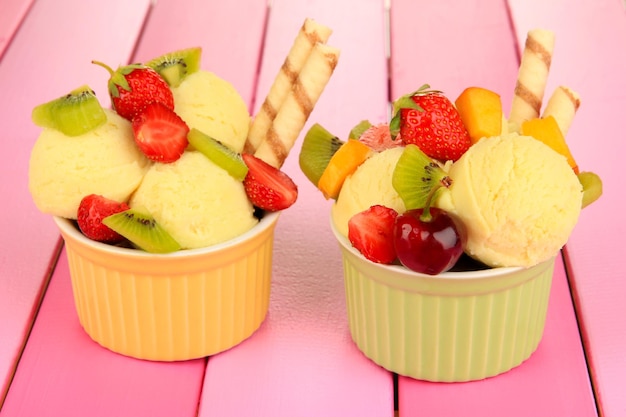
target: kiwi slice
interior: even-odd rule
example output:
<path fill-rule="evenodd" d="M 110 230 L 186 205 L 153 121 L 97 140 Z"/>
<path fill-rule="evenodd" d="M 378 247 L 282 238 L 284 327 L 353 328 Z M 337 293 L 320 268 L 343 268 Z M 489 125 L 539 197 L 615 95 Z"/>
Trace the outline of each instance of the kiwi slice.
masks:
<path fill-rule="evenodd" d="M 244 180 L 248 172 L 248 168 L 240 154 L 234 151 L 219 141 L 192 127 L 187 136 L 190 145 L 203 154 L 215 164 L 228 172 L 231 176 L 240 181 Z"/>
<path fill-rule="evenodd" d="M 304 138 L 299 156 L 299 165 L 302 171 L 309 180 L 317 187 L 320 179 L 330 160 L 335 153 L 344 143 L 344 142 L 324 128 L 320 124 L 316 123 L 309 129 Z"/>
<path fill-rule="evenodd" d="M 577 176 L 583 188 L 582 205 L 583 208 L 589 205 L 597 200 L 601 196 L 603 191 L 603 187 L 601 179 L 598 175 L 592 172 L 580 172 Z"/>
<path fill-rule="evenodd" d="M 407 144 L 397 163 L 392 176 L 392 185 L 403 201 L 407 210 L 423 208 L 435 197 L 435 193 L 443 187 L 449 187 L 452 181 L 446 173 L 435 161 L 430 158 L 417 146 L 413 144 Z"/>
<path fill-rule="evenodd" d="M 360 122 L 349 132 L 349 139 L 359 139 L 363 133 L 369 129 L 372 125 L 368 120 L 364 120 Z"/>
<path fill-rule="evenodd" d="M 199 70 L 201 59 L 201 47 L 194 47 L 168 53 L 153 59 L 145 64 L 152 68 L 163 77 L 170 87 L 178 87 L 185 77 Z"/>
<path fill-rule="evenodd" d="M 40 127 L 47 127 L 56 129 L 68 136 L 78 136 L 98 127 L 106 122 L 107 117 L 93 90 L 87 84 L 80 87 L 63 96 L 43 104 L 38 105 L 33 109 L 31 117 L 33 122 Z"/>
<path fill-rule="evenodd" d="M 157 223 L 155 219 L 149 214 L 143 211 L 132 208 L 103 218 L 102 223 L 126 238 L 136 247 L 151 253 L 167 253 L 176 251 L 182 248 L 165 229 Z"/>

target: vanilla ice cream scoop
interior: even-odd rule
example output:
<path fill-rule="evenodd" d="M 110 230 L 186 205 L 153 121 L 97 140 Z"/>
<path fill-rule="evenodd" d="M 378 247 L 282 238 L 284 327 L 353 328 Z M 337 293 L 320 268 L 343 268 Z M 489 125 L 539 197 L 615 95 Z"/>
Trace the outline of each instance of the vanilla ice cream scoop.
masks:
<path fill-rule="evenodd" d="M 247 137 L 250 125 L 250 115 L 246 104 L 232 84 L 211 72 L 200 70 L 192 74 L 188 75 L 178 87 L 172 88 L 175 106 L 175 112 L 187 123 L 190 128 L 195 128 L 212 137 L 237 152 L 242 152 Z"/>
<path fill-rule="evenodd" d="M 128 202 L 131 207 L 147 210 L 156 220 L 185 249 L 199 248 L 223 242 L 246 232 L 259 222 L 254 215 L 254 208 L 247 196 L 242 182 L 235 179 L 198 151 L 187 151 L 175 162 L 168 164 L 154 164 L 146 174 L 141 184 Z"/>
<path fill-rule="evenodd" d="M 139 184 L 150 163 L 139 150 L 135 144 L 130 123 L 109 109 L 104 109 L 108 120 L 102 125 L 79 136 L 69 137 L 57 130 L 48 128 L 42 130 L 32 150 L 29 165 L 29 189 L 36 206 L 41 212 L 72 219 L 76 219 L 78 206 L 83 197 L 89 194 L 99 194 L 117 201 L 126 201 Z"/>
<path fill-rule="evenodd" d="M 456 162 L 450 167 L 449 175 L 453 182 L 437 201 L 436 205 L 457 215 L 467 228 L 468 236 L 466 251 L 469 255 L 492 267 L 505 266 L 518 266 L 529 267 L 555 256 L 567 241 L 578 220 L 581 208 L 582 186 L 564 157 L 532 137 L 512 135 L 484 138 L 474 145 Z"/>
<path fill-rule="evenodd" d="M 377 204 L 392 208 L 399 212 L 405 212 L 404 203 L 392 184 L 392 174 L 404 148 L 396 147 L 374 154 L 359 166 L 355 172 L 345 180 L 336 202 L 332 207 L 333 220 L 338 231 L 344 235 L 348 236 L 348 222 L 352 216 Z"/>

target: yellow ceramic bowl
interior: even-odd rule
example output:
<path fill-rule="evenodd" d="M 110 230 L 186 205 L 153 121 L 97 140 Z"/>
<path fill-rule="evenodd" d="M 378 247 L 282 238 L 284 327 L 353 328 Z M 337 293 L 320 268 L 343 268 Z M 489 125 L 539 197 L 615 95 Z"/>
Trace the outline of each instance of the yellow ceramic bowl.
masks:
<path fill-rule="evenodd" d="M 369 358 L 379 365 L 398 374 L 422 380 L 445 382 L 457 382 L 483 379 L 503 373 L 519 365 L 535 351 L 542 337 L 547 310 L 554 263 L 552 259 L 531 268 L 498 268 L 464 272 L 448 272 L 433 276 L 413 272 L 403 267 L 377 264 L 366 260 L 335 227 L 331 218 L 331 226 L 342 250 L 348 316 L 351 335 L 358 348 Z"/>
<path fill-rule="evenodd" d="M 207 356 L 227 350 L 251 336 L 264 320 L 269 304 L 274 229 L 280 214 L 271 213 L 264 216 L 259 224 L 241 236 L 221 244 L 201 249 L 185 250 L 168 254 L 151 254 L 138 250 L 117 247 L 96 242 L 84 237 L 72 221 L 56 217 L 55 221 L 65 241 L 75 303 L 80 323 L 91 338 L 103 346 L 115 352 L 136 358 L 161 361 L 185 360 Z"/>

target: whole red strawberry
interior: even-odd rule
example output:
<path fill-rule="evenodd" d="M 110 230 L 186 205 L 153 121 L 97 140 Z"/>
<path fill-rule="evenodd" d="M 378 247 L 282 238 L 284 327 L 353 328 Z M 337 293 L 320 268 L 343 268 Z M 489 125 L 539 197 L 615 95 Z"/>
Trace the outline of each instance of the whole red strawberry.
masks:
<path fill-rule="evenodd" d="M 274 211 L 284 210 L 294 204 L 297 199 L 298 191 L 296 185 L 288 175 L 271 165 L 261 159 L 249 154 L 244 153 L 242 156 L 248 168 L 248 172 L 243 182 L 246 193 L 253 205 L 263 210 Z"/>
<path fill-rule="evenodd" d="M 443 161 L 451 160 L 456 161 L 471 145 L 470 138 L 457 110 L 447 97 L 440 91 L 430 90 L 428 85 L 424 85 L 420 89 L 397 100 L 394 104 L 394 110 L 395 114 L 390 126 L 393 135 L 399 134 L 405 144 L 415 143 L 429 157 Z"/>
<path fill-rule="evenodd" d="M 77 223 L 82 233 L 87 237 L 93 240 L 106 243 L 116 243 L 122 241 L 123 237 L 102 223 L 102 219 L 116 213 L 128 210 L 129 206 L 124 202 L 118 202 L 100 195 L 94 194 L 86 195 L 81 201 L 77 213 Z"/>
<path fill-rule="evenodd" d="M 151 160 L 158 162 L 167 163 L 173 162 L 179 159 L 188 144 L 187 134 L 189 133 L 189 127 L 173 110 L 160 103 L 151 103 L 140 113 L 132 119 L 132 126 L 135 142 L 144 155 Z"/>
<path fill-rule="evenodd" d="M 364 257 L 373 262 L 385 264 L 390 264 L 397 258 L 394 242 L 394 226 L 398 213 L 391 208 L 380 205 L 374 205 L 369 208 L 352 216 L 348 222 L 348 238 L 352 244 Z"/>
<path fill-rule="evenodd" d="M 147 105 L 156 102 L 161 103 L 173 111 L 174 103 L 173 95 L 167 82 L 154 70 L 147 66 L 139 64 L 134 64 L 125 66 L 121 66 L 115 71 L 105 64 L 97 61 L 92 61 L 93 63 L 101 66 L 108 70 L 110 74 L 110 78 L 108 82 L 108 89 L 114 110 L 122 117 L 130 121 L 138 114 L 144 110 Z"/>

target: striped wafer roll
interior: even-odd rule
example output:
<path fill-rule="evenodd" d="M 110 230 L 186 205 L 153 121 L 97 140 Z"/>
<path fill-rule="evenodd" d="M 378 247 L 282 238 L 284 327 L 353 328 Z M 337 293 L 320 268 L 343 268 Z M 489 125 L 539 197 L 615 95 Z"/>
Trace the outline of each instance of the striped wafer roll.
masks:
<path fill-rule="evenodd" d="M 310 55 L 292 88 L 281 106 L 266 135 L 265 139 L 256 150 L 255 155 L 269 164 L 279 168 L 281 167 L 330 78 L 336 66 L 339 56 L 339 49 L 322 43 L 317 43 L 313 48 Z"/>
<path fill-rule="evenodd" d="M 579 96 L 576 92 L 565 86 L 559 86 L 553 93 L 545 107 L 543 114 L 543 117 L 552 116 L 555 118 L 563 135 L 566 136 L 570 126 L 579 107 L 581 102 Z"/>
<path fill-rule="evenodd" d="M 244 146 L 244 152 L 253 153 L 264 139 L 269 128 L 285 98 L 291 89 L 297 77 L 309 56 L 312 49 L 316 43 L 326 43 L 333 30 L 310 19 L 306 18 L 296 38 L 265 99 L 258 113 L 255 117 L 251 125 L 247 140 Z"/>
<path fill-rule="evenodd" d="M 536 29 L 528 32 L 524 49 L 520 64 L 516 86 L 511 109 L 509 116 L 509 120 L 514 123 L 520 125 L 523 121 L 538 117 L 541 111 L 542 101 L 550 67 L 554 44 L 554 33 L 548 30 Z"/>

